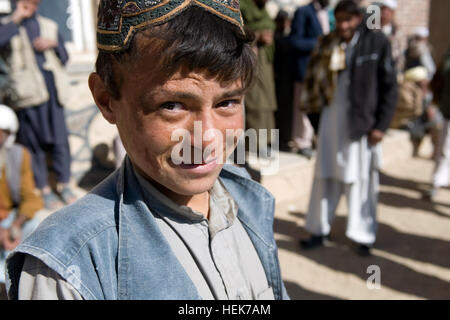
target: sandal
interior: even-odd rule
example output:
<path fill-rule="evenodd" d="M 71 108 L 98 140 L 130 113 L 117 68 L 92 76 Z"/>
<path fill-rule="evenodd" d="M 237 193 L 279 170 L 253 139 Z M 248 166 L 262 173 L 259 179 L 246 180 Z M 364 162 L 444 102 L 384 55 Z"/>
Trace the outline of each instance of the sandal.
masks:
<path fill-rule="evenodd" d="M 49 193 L 43 193 L 42 196 L 42 200 L 43 198 L 45 208 L 52 211 L 55 210 L 62 208 L 64 206 L 63 204 L 56 194 L 52 192 L 47 192 Z"/>
<path fill-rule="evenodd" d="M 70 188 L 67 186 L 65 186 L 60 193 L 60 195 L 65 204 L 68 205 L 74 203 L 77 199 L 77 198 Z"/>

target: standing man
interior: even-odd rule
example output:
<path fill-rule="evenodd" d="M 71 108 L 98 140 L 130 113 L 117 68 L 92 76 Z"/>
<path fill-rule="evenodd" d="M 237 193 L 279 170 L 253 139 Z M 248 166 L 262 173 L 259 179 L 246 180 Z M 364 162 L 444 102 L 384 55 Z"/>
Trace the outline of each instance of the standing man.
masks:
<path fill-rule="evenodd" d="M 32 155 L 32 165 L 35 176 L 36 185 L 41 191 L 45 206 L 52 211 L 62 205 L 49 186 L 47 164 L 47 154 L 50 153 L 53 167 L 58 184 L 57 189 L 59 195 L 66 204 L 73 202 L 75 197 L 68 185 L 71 175 L 70 170 L 71 160 L 63 107 L 67 100 L 69 86 L 63 65 L 69 60 L 63 40 L 59 34 L 57 24 L 51 20 L 40 16 L 36 13 L 41 0 L 17 0 L 15 11 L 10 15 L 0 20 L 0 50 L 2 55 L 6 56 L 15 95 L 14 101 L 7 101 L 17 111 L 20 127 L 18 134 L 18 141 L 29 149 Z"/>
<path fill-rule="evenodd" d="M 393 116 L 397 99 L 397 87 L 396 74 L 389 41 L 383 33 L 370 30 L 363 24 L 363 14 L 359 6 L 352 0 L 341 0 L 335 10 L 337 30 L 322 38 L 311 59 L 306 82 L 307 99 L 311 108 L 322 111 L 318 140 L 318 154 L 312 191 L 306 222 L 306 228 L 312 235 L 310 239 L 300 242 L 306 250 L 322 245 L 329 235 L 332 222 L 341 194 L 345 192 L 349 210 L 346 236 L 357 244 L 358 253 L 368 255 L 376 237 L 376 213 L 378 186 L 378 176 L 380 144 Z"/>
<path fill-rule="evenodd" d="M 89 85 L 96 103 L 106 120 L 116 125 L 127 154 L 120 168 L 84 198 L 47 218 L 38 228 L 8 259 L 8 294 L 11 299 L 130 299 L 138 300 L 249 299 L 288 299 L 281 275 L 273 231 L 274 199 L 262 186 L 251 180 L 245 170 L 232 165 L 223 166 L 232 151 L 227 144 L 230 136 L 234 148 L 244 125 L 243 99 L 251 83 L 255 66 L 255 56 L 244 28 L 237 1 L 213 2 L 208 0 L 155 2 L 126 2 L 119 0 L 100 0 L 98 34 L 99 54 L 95 72 L 89 77 Z M 179 132 L 183 133 L 183 159 L 179 159 Z"/>
<path fill-rule="evenodd" d="M 43 205 L 40 195 L 36 192 L 31 164 L 30 154 L 24 147 L 14 143 L 19 124 L 16 115 L 13 110 L 7 106 L 0 104 L 0 298 L 4 297 L 5 273 L 5 261 L 8 254 L 26 237 L 37 227 L 39 221 L 35 216 L 38 211 L 42 209 Z"/>
<path fill-rule="evenodd" d="M 432 56 L 432 51 L 431 46 L 429 42 L 429 32 L 428 28 L 424 27 L 417 27 L 408 42 L 408 47 L 405 53 L 405 70 L 419 66 L 422 66 L 426 68 L 428 73 L 428 79 L 431 81 L 433 78 L 436 71 L 436 65 Z"/>
<path fill-rule="evenodd" d="M 382 32 L 387 36 L 390 41 L 392 52 L 393 59 L 397 70 L 397 74 L 401 74 L 404 70 L 405 61 L 404 56 L 405 46 L 403 38 L 404 38 L 400 31 L 398 26 L 395 22 L 395 13 L 397 9 L 398 5 L 397 0 L 385 0 L 379 1 L 374 3 L 379 6 L 381 11 L 381 15 L 380 19 Z"/>
<path fill-rule="evenodd" d="M 310 114 L 310 120 L 302 109 L 309 107 L 301 104 L 301 98 L 304 87 L 304 80 L 310 56 L 317 43 L 319 37 L 330 33 L 330 24 L 328 12 L 326 8 L 329 4 L 329 0 L 314 0 L 308 5 L 298 8 L 294 15 L 291 28 L 290 39 L 295 61 L 294 92 L 292 123 L 292 136 L 293 148 L 300 154 L 310 159 L 313 154 L 313 149 L 314 130 L 318 128 L 319 114 Z"/>
<path fill-rule="evenodd" d="M 290 44 L 289 38 L 291 19 L 289 13 L 283 10 L 279 10 L 275 19 L 276 25 L 275 38 L 274 70 L 276 93 L 278 109 L 275 115 L 276 121 L 276 127 L 279 128 L 280 138 L 280 149 L 284 151 L 288 151 L 292 133 L 292 127 L 293 87 L 294 83 L 293 78 L 294 73 L 292 69 L 293 61 L 293 51 Z"/>
<path fill-rule="evenodd" d="M 243 20 L 249 30 L 253 31 L 256 37 L 254 45 L 254 49 L 257 55 L 257 70 L 253 87 L 248 92 L 245 99 L 246 127 L 258 130 L 263 129 L 270 131 L 275 129 L 275 113 L 277 110 L 277 106 L 274 71 L 273 67 L 274 55 L 274 39 L 275 23 L 268 13 L 265 7 L 267 0 L 241 0 L 241 9 Z M 260 155 L 268 155 L 267 150 L 264 150 Z M 269 133 L 267 144 L 271 143 Z M 261 144 L 260 148 L 267 148 Z"/>

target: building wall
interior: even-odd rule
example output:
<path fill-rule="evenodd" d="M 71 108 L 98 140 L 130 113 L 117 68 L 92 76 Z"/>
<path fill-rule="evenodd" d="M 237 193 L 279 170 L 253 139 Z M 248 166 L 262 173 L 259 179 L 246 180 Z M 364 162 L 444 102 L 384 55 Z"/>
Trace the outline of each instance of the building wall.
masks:
<path fill-rule="evenodd" d="M 444 32 L 445 28 L 448 27 L 447 16 L 450 11 L 450 0 L 398 0 L 398 7 L 396 11 L 395 20 L 403 37 L 403 44 L 406 48 L 407 37 L 411 35 L 417 27 L 428 27 L 430 24 L 430 13 L 431 15 L 431 34 L 430 38 L 436 49 L 437 54 L 442 54 L 442 51 L 446 49 L 450 43 L 447 39 L 450 35 L 450 32 Z M 270 0 L 268 3 L 268 9 L 271 16 L 275 17 L 280 8 L 292 13 L 296 7 L 310 3 L 312 0 Z M 360 4 L 367 6 L 374 2 L 374 0 L 362 0 Z M 331 0 L 330 2 L 333 6 L 339 1 L 337 0 Z M 433 1 L 432 10 L 430 10 Z"/>
<path fill-rule="evenodd" d="M 429 23 L 430 0 L 398 0 L 398 9 L 396 13 L 396 21 L 403 33 L 408 35 L 414 32 L 414 29 L 418 27 L 428 27 Z"/>
<path fill-rule="evenodd" d="M 430 41 L 433 47 L 433 54 L 436 62 L 439 64 L 443 56 L 450 45 L 449 15 L 450 11 L 450 0 L 431 0 L 430 16 L 429 20 L 430 24 Z"/>
<path fill-rule="evenodd" d="M 396 13 L 396 21 L 404 34 L 408 35 L 412 33 L 416 27 L 423 26 L 428 27 L 429 23 L 430 9 L 430 2 L 435 0 L 398 0 L 398 9 Z M 311 0 L 269 0 L 268 5 L 268 10 L 272 17 L 275 17 L 277 12 L 281 8 L 289 12 L 293 12 L 298 6 L 307 4 L 311 2 Z M 369 0 L 363 0 L 361 3 L 366 6 L 375 1 Z M 450 4 L 450 0 L 436 0 L 436 2 L 440 2 Z M 332 5 L 336 4 L 339 0 L 330 0 Z M 447 13 L 450 12 L 447 8 Z"/>
<path fill-rule="evenodd" d="M 95 37 L 96 9 L 99 0 L 42 0 L 38 11 L 42 15 L 50 18 L 58 23 L 61 32 L 67 44 L 70 53 L 85 53 L 94 52 L 96 49 Z M 0 0 L 0 14 L 9 14 L 14 8 L 14 1 L 10 0 Z"/>

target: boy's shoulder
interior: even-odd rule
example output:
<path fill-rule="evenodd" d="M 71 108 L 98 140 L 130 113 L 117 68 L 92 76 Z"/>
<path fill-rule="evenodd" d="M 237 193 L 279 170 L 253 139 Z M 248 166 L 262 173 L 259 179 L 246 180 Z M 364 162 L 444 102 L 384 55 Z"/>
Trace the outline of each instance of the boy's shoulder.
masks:
<path fill-rule="evenodd" d="M 63 264 L 71 260 L 89 241 L 110 228 L 117 228 L 116 209 L 117 195 L 115 195 L 114 178 L 113 176 L 106 180 L 93 190 L 74 203 L 52 214 L 44 220 L 32 234 L 26 239 L 22 243 L 15 251 L 32 254 L 37 257 L 52 255 Z"/>
<path fill-rule="evenodd" d="M 92 255 L 99 255 L 106 257 L 114 258 L 118 241 L 116 211 L 117 195 L 115 197 L 114 176 L 111 176 L 92 191 L 74 203 L 52 214 L 44 220 L 32 234 L 28 237 L 7 257 L 7 285 L 13 296 L 17 295 L 18 283 L 23 267 L 24 260 L 27 255 L 35 257 L 57 273 L 66 280 L 73 278 L 73 265 L 83 261 L 88 261 L 87 256 Z M 95 297 L 85 288 L 81 288 L 84 297 Z M 82 264 L 76 268 L 91 268 Z"/>

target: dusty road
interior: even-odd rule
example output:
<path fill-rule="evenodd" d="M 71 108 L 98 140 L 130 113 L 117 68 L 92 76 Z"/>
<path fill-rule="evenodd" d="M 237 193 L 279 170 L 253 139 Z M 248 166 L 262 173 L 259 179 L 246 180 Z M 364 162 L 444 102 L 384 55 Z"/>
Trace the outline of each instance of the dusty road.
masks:
<path fill-rule="evenodd" d="M 424 158 L 408 158 L 403 161 L 394 161 L 384 167 L 381 177 L 381 186 L 378 216 L 379 226 L 375 248 L 372 257 L 365 258 L 359 257 L 350 248 L 350 242 L 345 236 L 346 214 L 345 199 L 342 198 L 331 233 L 332 241 L 331 246 L 309 251 L 302 250 L 298 243 L 300 239 L 307 237 L 304 225 L 309 198 L 308 194 L 302 196 L 297 199 L 278 203 L 276 209 L 275 228 L 283 277 L 288 291 L 292 299 L 450 299 L 450 189 L 443 189 L 434 203 L 430 203 L 422 199 L 422 192 L 428 188 L 433 166 L 432 162 Z M 381 274 L 381 287 L 377 289 L 369 289 L 366 282 L 370 275 L 366 271 L 370 265 L 378 266 Z"/>

